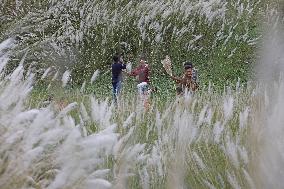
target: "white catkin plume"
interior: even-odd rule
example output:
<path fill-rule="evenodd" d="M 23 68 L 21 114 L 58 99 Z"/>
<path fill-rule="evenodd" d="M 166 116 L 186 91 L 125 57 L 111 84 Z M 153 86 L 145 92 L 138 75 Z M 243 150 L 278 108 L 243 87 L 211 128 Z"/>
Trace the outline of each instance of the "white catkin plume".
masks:
<path fill-rule="evenodd" d="M 202 158 L 201 160 L 200 156 L 197 156 L 199 155 L 195 152 L 193 152 L 193 156 L 195 161 L 201 170 L 205 169 L 206 168 L 205 163 L 204 165 Z"/>
<path fill-rule="evenodd" d="M 89 189 L 94 189 L 92 188 L 101 189 L 108 189 L 112 188 L 112 184 L 104 179 L 95 179 L 87 181 L 84 188 Z"/>
<path fill-rule="evenodd" d="M 246 107 L 244 111 L 242 112 L 240 112 L 239 118 L 240 128 L 243 129 L 247 126 L 248 122 L 247 124 L 248 120 L 249 112 L 250 111 L 249 107 Z"/>
<path fill-rule="evenodd" d="M 81 87 L 80 92 L 83 93 L 84 93 L 86 85 L 86 81 L 84 81 Z"/>
<path fill-rule="evenodd" d="M 98 123 L 99 123 L 100 127 L 107 127 L 107 126 L 111 125 L 111 119 L 113 106 L 109 106 L 107 100 L 103 101 L 104 102 L 100 102 L 94 97 L 92 97 L 91 100 L 91 105 L 92 109 L 91 116 L 93 122 Z"/>
<path fill-rule="evenodd" d="M 205 115 L 207 111 L 208 107 L 207 105 L 205 106 L 204 107 L 201 111 L 199 115 L 198 122 L 197 121 L 197 126 L 199 126 L 205 121 L 204 117 L 205 119 Z"/>
<path fill-rule="evenodd" d="M 90 118 L 84 104 L 82 103 L 80 103 L 80 113 L 82 116 L 83 121 L 86 122 L 90 121 Z"/>
<path fill-rule="evenodd" d="M 93 83 L 99 75 L 100 71 L 98 70 L 96 70 L 93 74 L 91 78 L 91 81 L 89 82 Z"/>
<path fill-rule="evenodd" d="M 63 73 L 62 80 L 62 86 L 65 87 L 70 79 L 71 74 L 70 76 L 71 72 L 68 70 L 67 70 Z"/>
<path fill-rule="evenodd" d="M 213 133 L 213 138 L 216 143 L 220 143 L 220 138 L 224 129 L 224 125 L 222 124 L 220 123 L 222 122 L 217 122 L 214 124 Z"/>
<path fill-rule="evenodd" d="M 221 188 L 225 188 L 225 183 L 223 178 L 220 173 L 218 173 L 217 178 L 218 183 L 221 185 Z"/>
<path fill-rule="evenodd" d="M 14 41 L 14 39 L 10 38 L 8 39 L 7 39 L 4 41 L 0 43 L 0 56 L 2 56 L 5 52 L 6 51 L 13 48 L 15 46 Z"/>
<path fill-rule="evenodd" d="M 51 69 L 51 67 L 47 68 L 41 77 L 42 80 L 46 78 L 49 73 Z"/>
<path fill-rule="evenodd" d="M 241 189 L 240 185 L 239 184 L 235 175 L 228 172 L 227 173 L 228 180 L 233 189 Z"/>
<path fill-rule="evenodd" d="M 0 56 L 0 72 L 1 74 L 4 68 L 5 68 L 8 63 L 10 59 L 9 59 L 8 55 L 2 55 L 4 56 Z"/>
<path fill-rule="evenodd" d="M 63 111 L 62 109 L 59 115 L 59 117 L 67 114 L 71 111 L 76 108 L 78 104 L 76 103 L 78 102 L 74 102 L 69 104 L 65 107 L 64 107 Z"/>
<path fill-rule="evenodd" d="M 192 117 L 192 116 L 189 112 L 185 111 L 181 112 L 178 108 L 174 115 L 174 121 L 173 125 L 174 125 L 173 129 L 175 134 L 174 133 L 173 140 L 174 138 L 176 144 L 173 150 L 171 157 L 171 163 L 169 173 L 167 180 L 167 186 L 170 188 L 185 188 L 185 182 L 184 182 L 186 171 L 185 167 L 187 150 L 190 144 L 195 140 L 197 132 L 197 129 L 193 122 Z"/>
<path fill-rule="evenodd" d="M 233 97 L 229 97 L 225 99 L 224 102 L 223 106 L 224 112 L 224 114 L 225 120 L 229 120 L 233 114 L 234 101 Z"/>
<path fill-rule="evenodd" d="M 207 108 L 209 109 L 207 110 L 205 119 L 206 123 L 211 124 L 212 119 L 213 115 L 212 110 L 211 108 Z"/>
<path fill-rule="evenodd" d="M 110 172 L 110 169 L 100 169 L 102 170 L 98 170 L 93 173 L 88 177 L 90 178 L 103 178 L 107 177 Z"/>
<path fill-rule="evenodd" d="M 123 127 L 124 128 L 126 128 L 132 123 L 133 119 L 135 116 L 136 115 L 135 112 L 132 112 L 128 117 L 126 120 L 125 122 L 124 120 Z"/>
<path fill-rule="evenodd" d="M 19 64 L 19 65 L 10 76 L 10 80 L 14 83 L 19 81 L 23 76 L 23 64 Z"/>
<path fill-rule="evenodd" d="M 246 164 L 246 166 L 249 162 L 248 152 L 247 152 L 246 148 L 242 146 L 238 146 L 237 148 L 238 148 L 239 155 L 242 160 L 243 160 L 244 164 Z"/>
<path fill-rule="evenodd" d="M 120 139 L 115 145 L 113 148 L 113 153 L 115 158 L 118 159 L 118 157 L 121 152 L 125 146 L 128 140 L 131 136 L 133 134 L 134 128 L 130 128 L 132 129 L 129 129 L 128 133 L 126 134 L 122 137 Z"/>
<path fill-rule="evenodd" d="M 200 168 L 200 177 L 195 179 L 196 187 L 219 188 L 284 188 L 282 182 L 284 166 L 283 123 L 284 91 L 283 80 L 270 81 L 279 76 L 278 72 L 283 70 L 283 36 L 270 41 L 264 48 L 264 65 L 260 64 L 261 71 L 257 70 L 259 81 L 269 85 L 265 90 L 255 88 L 253 93 L 247 95 L 249 105 L 239 101 L 244 97 L 238 86 L 236 94 L 233 89 L 225 98 L 214 93 L 214 84 L 209 83 L 208 94 L 212 102 L 205 103 L 203 98 L 195 98 L 200 94 L 185 96 L 185 102 L 167 106 L 163 113 L 158 112 L 152 116 L 142 113 L 137 115 L 137 109 L 131 109 L 125 101 L 126 108 L 119 113 L 119 124 L 114 123 L 114 107 L 108 100 L 102 101 L 90 96 L 86 97 L 90 102 L 83 101 L 77 109 L 77 102 L 70 104 L 59 112 L 53 107 L 53 102 L 47 107 L 31 109 L 34 105 L 33 96 L 28 96 L 32 89 L 32 70 L 24 70 L 25 64 L 39 65 L 37 61 L 48 58 L 45 62 L 65 66 L 63 59 L 71 60 L 70 63 L 77 63 L 75 56 L 79 47 L 94 37 L 93 30 L 102 25 L 101 42 L 93 49 L 100 49 L 100 57 L 104 57 L 107 53 L 105 46 L 108 42 L 108 36 L 127 20 L 134 20 L 129 25 L 141 39 L 136 43 L 139 47 L 147 41 L 152 48 L 165 41 L 167 33 L 172 32 L 171 40 L 184 39 L 188 41 L 184 48 L 196 53 L 207 54 L 207 46 L 201 47 L 202 41 L 207 40 L 206 32 L 202 31 L 202 27 L 219 31 L 213 34 L 212 48 L 216 51 L 220 47 L 226 57 L 233 58 L 242 51 L 231 44 L 255 47 L 263 36 L 251 33 L 250 22 L 258 9 L 267 15 L 275 15 L 277 11 L 259 8 L 260 1 L 243 1 L 206 0 L 192 1 L 179 0 L 171 1 L 165 0 L 123 1 L 124 7 L 117 6 L 120 1 L 113 2 L 106 0 L 83 1 L 77 0 L 51 0 L 35 3 L 35 11 L 24 11 L 24 7 L 29 4 L 23 0 L 14 0 L 14 7 L 9 7 L 9 0 L 1 0 L 0 11 L 11 8 L 12 14 L 0 15 L 1 19 L 13 21 L 12 25 L 0 32 L 2 37 L 7 35 L 12 36 L 19 33 L 19 40 L 11 38 L 0 43 L 0 170 L 0 188 L 46 188 L 51 189 L 84 188 L 88 189 L 131 188 L 132 180 L 128 183 L 128 177 L 135 175 L 134 184 L 144 189 L 157 186 L 163 188 L 191 188 L 191 179 L 186 180 L 188 175 L 186 155 L 194 153 L 192 157 Z M 199 146 L 204 145 L 214 145 L 213 149 L 208 148 L 210 155 L 216 147 L 224 150 L 228 166 L 224 166 L 223 172 L 203 174 L 202 166 L 210 165 L 211 157 L 199 156 L 190 148 L 191 144 Z M 4 70 L 9 62 L 15 62 L 28 46 L 33 48 L 31 55 L 25 60 L 25 55 L 18 67 L 6 77 Z M 64 88 L 68 84 L 71 72 L 67 70 L 62 77 L 58 77 L 59 71 L 53 76 L 52 81 L 58 79 Z M 92 85 L 98 77 L 99 70 L 96 70 L 89 81 Z M 131 44 L 122 43 L 127 52 L 133 51 Z M 275 27 L 274 19 L 283 22 L 284 18 L 278 17 L 271 20 L 271 28 Z M 41 78 L 51 77 L 50 69 L 45 71 Z M 84 82 L 81 88 L 83 93 L 88 82 Z M 144 144 L 135 144 L 135 141 L 140 141 L 140 135 Z M 242 24 L 244 15 L 249 24 Z M 239 126 L 236 134 L 230 131 Z M 127 72 L 131 71 L 131 65 L 127 64 Z M 145 140 L 144 129 L 140 125 L 147 127 Z M 51 25 L 58 29 L 54 31 L 49 29 Z M 96 56 L 96 50 L 91 52 L 92 57 Z M 79 119 L 74 119 L 73 110 Z M 36 59 L 36 62 L 22 62 Z M 236 15 L 230 17 L 231 10 Z M 142 179 L 136 182 L 137 175 Z M 108 11 L 111 4 L 114 9 Z M 140 124 L 144 119 L 147 124 Z M 241 136 L 236 139 L 234 134 Z M 13 48 L 19 43 L 19 48 Z M 251 145 L 250 140 L 256 142 Z"/>
<path fill-rule="evenodd" d="M 56 80 L 59 74 L 59 71 L 57 71 L 54 75 L 52 79 L 52 81 Z"/>
<path fill-rule="evenodd" d="M 268 23 L 269 25 L 265 27 L 265 30 L 262 45 L 260 52 L 261 58 L 256 68 L 259 83 L 262 83 L 257 91 L 257 95 L 262 97 L 263 101 L 260 108 L 251 113 L 253 114 L 252 136 L 258 140 L 254 145 L 255 150 L 259 152 L 254 158 L 253 165 L 255 174 L 251 175 L 257 188 L 273 188 L 277 189 L 284 188 L 283 178 L 284 158 L 283 136 L 284 110 L 284 83 L 283 79 L 284 67 L 284 52 L 283 23 L 277 27 L 277 22 L 273 21 Z"/>
<path fill-rule="evenodd" d="M 124 149 L 119 155 L 117 158 L 116 162 L 117 162 L 114 169 L 115 183 L 113 188 L 116 189 L 122 189 L 126 187 L 126 185 L 128 177 L 132 175 L 132 174 L 129 173 L 130 168 L 143 161 L 145 160 L 145 156 L 143 152 L 145 148 L 145 144 L 136 144 L 136 145 L 125 148 Z"/>
<path fill-rule="evenodd" d="M 236 168 L 239 167 L 240 164 L 238 156 L 238 145 L 234 142 L 232 140 L 229 136 L 226 136 L 225 150 L 225 152 L 233 164 Z"/>
<path fill-rule="evenodd" d="M 79 128 L 81 132 L 83 137 L 89 136 L 88 135 L 88 130 L 87 130 L 85 122 L 84 122 L 82 117 L 83 116 L 79 115 L 79 120 L 80 120 L 78 125 L 75 126 Z"/>
<path fill-rule="evenodd" d="M 47 87 L 47 90 L 50 90 L 51 86 L 51 82 Z"/>
<path fill-rule="evenodd" d="M 216 187 L 213 187 L 215 186 L 208 181 L 204 179 L 203 180 L 203 181 L 208 188 L 211 189 L 216 189 Z"/>
<path fill-rule="evenodd" d="M 249 188 L 252 189 L 256 189 L 256 187 L 254 181 L 247 171 L 243 168 L 242 170 L 244 174 L 244 176 L 246 179 L 249 185 Z"/>
<path fill-rule="evenodd" d="M 149 175 L 147 169 L 144 167 L 142 171 L 139 171 L 139 173 L 141 181 L 141 185 L 142 189 L 150 189 L 150 182 L 149 178 L 150 180 Z"/>
<path fill-rule="evenodd" d="M 162 159 L 163 157 L 162 153 L 162 149 L 158 149 L 161 148 L 157 142 L 158 141 L 156 141 L 154 146 L 153 146 L 152 150 L 150 154 L 150 156 L 147 161 L 147 165 L 150 166 L 156 166 L 158 173 L 155 173 L 159 176 L 157 177 L 163 177 L 164 175 L 163 164 Z"/>
<path fill-rule="evenodd" d="M 0 151 L 1 157 L 9 157 L 0 160 L 0 166 L 3 166 L 2 162 L 7 164 L 5 170 L 1 173 L 0 182 L 0 188 L 8 188 L 12 186 L 15 188 L 31 188 L 26 185 L 32 184 L 42 188 L 56 189 L 63 188 L 94 188 L 111 188 L 111 183 L 106 179 L 108 175 L 109 171 L 104 169 L 99 169 L 105 157 L 109 156 L 112 152 L 113 146 L 117 143 L 118 135 L 112 131 L 115 129 L 110 125 L 105 130 L 101 130 L 94 134 L 84 137 L 78 128 L 76 128 L 74 120 L 66 114 L 76 106 L 76 103 L 71 104 L 62 111 L 60 116 L 55 116 L 51 106 L 46 108 L 25 110 L 24 106 L 27 96 L 22 94 L 29 93 L 32 79 L 30 76 L 27 81 L 18 76 L 22 71 L 22 67 L 15 70 L 11 77 L 7 77 L 7 82 L 0 82 L 1 89 L 0 93 L 1 131 L 0 139 L 1 143 L 1 147 Z M 33 179 L 40 175 L 39 180 Z M 14 169 L 17 164 L 18 169 Z"/>
<path fill-rule="evenodd" d="M 162 120 L 161 116 L 159 112 L 156 112 L 156 121 L 155 125 L 157 129 L 159 139 L 160 138 L 162 137 Z"/>
<path fill-rule="evenodd" d="M 126 65 L 126 69 L 128 73 L 132 71 L 132 63 L 130 62 L 129 61 Z"/>
<path fill-rule="evenodd" d="M 227 58 L 231 58 L 235 53 L 237 49 L 238 48 L 235 48 L 231 51 L 230 56 L 229 54 Z"/>

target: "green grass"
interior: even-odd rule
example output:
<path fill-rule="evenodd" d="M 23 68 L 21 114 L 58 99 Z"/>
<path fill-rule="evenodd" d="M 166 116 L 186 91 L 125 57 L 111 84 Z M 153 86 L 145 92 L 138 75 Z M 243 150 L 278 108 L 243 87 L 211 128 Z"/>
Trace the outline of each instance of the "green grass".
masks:
<path fill-rule="evenodd" d="M 200 9 L 188 11 L 184 9 L 186 1 L 175 1 L 174 9 L 167 17 L 163 18 L 163 13 L 170 10 L 171 5 L 163 9 L 154 9 L 164 6 L 168 1 L 156 1 L 159 5 L 134 1 L 128 9 L 123 9 L 130 1 L 119 0 L 120 6 L 111 2 L 98 0 L 91 2 L 80 1 L 75 7 L 74 1 L 63 6 L 65 13 L 51 10 L 57 5 L 39 5 L 34 17 L 22 12 L 23 17 L 16 17 L 0 26 L 0 40 L 18 34 L 26 39 L 13 50 L 13 58 L 8 71 L 13 69 L 17 58 L 21 57 L 26 47 L 30 49 L 25 66 L 33 68 L 37 71 L 37 77 L 39 79 L 45 67 L 54 66 L 53 71 L 72 70 L 72 81 L 63 89 L 60 81 L 51 81 L 52 75 L 44 80 L 37 80 L 25 105 L 27 109 L 46 107 L 43 103 L 51 97 L 56 116 L 61 111 L 56 107 L 62 100 L 67 104 L 75 102 L 79 105 L 66 115 L 58 120 L 63 123 L 65 119 L 72 117 L 77 125 L 82 124 L 89 135 L 99 133 L 105 125 L 92 117 L 92 113 L 98 115 L 103 111 L 111 111 L 110 119 L 99 117 L 116 125 L 119 138 L 125 137 L 132 128 L 133 132 L 123 144 L 118 160 L 112 155 L 105 157 L 105 161 L 99 165 L 103 168 L 109 168 L 112 172 L 107 176 L 112 182 L 116 183 L 114 170 L 120 166 L 130 167 L 129 172 L 134 174 L 126 179 L 126 187 L 136 189 L 142 189 L 141 171 L 147 170 L 150 188 L 164 188 L 179 187 L 183 184 L 190 188 L 210 188 L 205 181 L 217 188 L 233 188 L 228 175 L 233 175 L 240 188 L 249 188 L 248 182 L 245 178 L 244 170 L 251 174 L 254 163 L 253 157 L 255 140 L 249 138 L 256 120 L 264 107 L 263 94 L 252 95 L 256 85 L 245 83 L 255 76 L 252 70 L 257 58 L 255 52 L 257 44 L 249 45 L 249 41 L 261 35 L 258 18 L 266 11 L 265 4 L 251 1 L 253 8 L 251 13 L 246 9 L 238 18 L 240 3 L 235 8 L 234 1 L 228 1 L 224 17 L 215 17 L 210 23 Z M 131 60 L 136 67 L 140 53 L 145 53 L 151 69 L 151 85 L 159 89 L 151 98 L 151 107 L 149 111 L 137 109 L 136 82 L 135 78 L 125 77 L 121 96 L 118 107 L 111 107 L 112 91 L 110 67 L 112 55 L 117 51 L 126 53 L 126 60 Z M 182 62 L 190 59 L 199 70 L 200 88 L 193 97 L 176 99 L 175 84 L 165 73 L 160 62 L 167 54 L 171 56 L 175 75 L 182 75 Z M 126 162 L 127 150 L 137 144 L 144 144 L 145 161 L 138 162 L 136 155 Z M 246 108 L 250 109 L 246 128 L 240 128 L 240 115 Z M 231 117 L 226 117 L 225 102 L 229 97 L 233 98 L 234 104 Z M 21 175 L 12 178 L 9 188 L 15 188 L 26 182 Z M 218 122 L 224 127 L 220 135 L 219 142 L 215 140 L 216 134 L 214 130 Z M 98 68 L 101 72 L 96 81 L 90 85 L 90 79 L 93 73 Z M 81 43 L 72 42 L 71 36 L 78 33 L 83 34 Z M 90 120 L 81 120 L 82 115 L 81 103 L 85 108 Z M 53 20 L 45 17 L 46 10 L 55 11 Z M 246 163 L 239 149 L 245 149 L 249 156 Z M 93 110 L 105 102 L 108 110 Z M 78 11 L 84 6 L 89 8 L 79 17 Z M 58 46 L 58 51 L 50 47 L 53 39 Z M 60 18 L 70 21 L 70 25 L 59 23 Z M 82 29 L 79 25 L 82 20 L 89 24 Z M 25 31 L 35 35 L 35 37 L 22 36 Z M 0 169 L 0 176 L 5 170 L 5 160 Z M 243 87 L 235 90 L 237 79 Z M 202 35 L 202 38 L 190 43 L 197 35 Z M 96 12 L 105 11 L 103 15 L 94 15 L 92 11 Z M 149 23 L 142 19 L 152 14 Z M 81 92 L 81 84 L 86 81 L 86 88 Z M 93 107 L 92 97 L 96 98 L 97 107 Z M 39 24 L 33 17 L 44 18 Z M 202 160 L 204 167 L 200 166 L 197 156 Z M 161 41 L 155 41 L 157 35 L 161 35 Z M 126 42 L 130 47 L 124 47 L 120 42 Z M 208 88 L 210 82 L 214 83 L 210 92 Z M 86 19 L 91 18 L 99 18 L 91 22 Z M 146 38 L 142 38 L 142 30 L 146 33 Z M 152 158 L 156 154 L 155 162 L 151 164 Z M 133 54 L 134 58 L 129 59 L 128 54 Z M 176 33 L 185 30 L 182 36 Z M 163 31 L 155 28 L 159 24 Z M 130 115 L 132 119 L 125 125 Z M 247 5 L 245 0 L 238 1 Z M 161 167 L 162 175 L 158 172 Z M 69 13 L 68 18 L 63 15 Z M 139 26 L 139 19 L 143 24 Z M 211 119 L 207 120 L 210 113 Z M 196 131 L 195 137 L 191 136 Z M 66 31 L 71 32 L 67 36 Z M 60 50 L 65 49 L 64 54 Z"/>
<path fill-rule="evenodd" d="M 11 27 L 3 27 L 1 32 L 0 39 L 5 39 L 9 36 L 20 35 L 24 39 L 15 50 L 15 56 L 20 59 L 23 49 L 29 48 L 27 62 L 34 62 L 32 68 L 38 71 L 39 77 L 43 69 L 52 66 L 57 70 L 62 71 L 67 68 L 72 71 L 72 78 L 75 86 L 89 80 L 96 69 L 100 69 L 101 73 L 105 74 L 92 92 L 94 92 L 99 96 L 109 93 L 109 70 L 112 61 L 112 57 L 115 52 L 125 52 L 125 61 L 129 60 L 137 65 L 140 54 L 145 54 L 151 68 L 151 81 L 163 92 L 170 90 L 171 95 L 173 83 L 165 75 L 160 62 L 168 53 L 172 60 L 174 73 L 179 76 L 182 72 L 182 62 L 191 60 L 199 71 L 201 84 L 208 85 L 210 80 L 221 89 L 227 82 L 234 83 L 240 78 L 241 82 L 247 82 L 251 77 L 251 72 L 255 62 L 255 55 L 256 45 L 250 45 L 248 41 L 254 39 L 261 35 L 259 21 L 266 9 L 265 5 L 254 0 L 250 1 L 251 7 L 247 8 L 247 1 L 240 1 L 238 5 L 233 1 L 229 1 L 226 6 L 226 10 L 222 16 L 218 14 L 221 5 L 212 5 L 212 12 L 204 11 L 201 7 L 190 10 L 184 8 L 197 6 L 197 2 L 188 2 L 180 0 L 169 6 L 168 1 L 152 2 L 135 2 L 120 0 L 117 5 L 99 0 L 92 2 L 77 1 L 64 4 L 51 4 L 49 0 L 40 4 L 38 0 L 34 5 L 38 10 L 30 9 L 35 15 L 27 14 L 29 2 L 23 2 L 24 11 L 21 11 L 22 17 L 15 16 L 4 24 Z M 80 33 L 83 37 L 80 44 L 72 41 L 71 37 Z M 211 20 L 203 12 L 217 15 Z M 31 33 L 34 37 L 22 36 L 24 32 Z M 242 13 L 238 16 L 241 4 L 245 5 Z M 65 19 L 69 20 L 69 26 L 59 21 Z M 196 41 L 192 41 L 199 35 L 203 36 Z M 162 41 L 155 41 L 159 34 Z M 58 50 L 51 48 L 57 43 Z M 60 6 L 64 7 L 65 12 L 61 12 Z M 86 8 L 85 12 L 79 13 L 82 8 Z M 42 22 L 38 23 L 35 18 L 40 18 Z M 16 65 L 11 63 L 10 70 Z M 6 2 L 7 10 L 11 8 Z M 79 26 L 85 22 L 84 28 Z M 65 13 L 71 17 L 65 18 Z M 147 37 L 142 37 L 143 31 Z M 165 18 L 167 11 L 169 15 Z M 127 4 L 128 8 L 123 9 Z M 51 11 L 46 14 L 46 10 Z M 51 46 L 51 41 L 55 42 Z M 229 56 L 234 49 L 234 53 Z M 48 18 L 52 15 L 53 19 Z M 71 34 L 66 35 L 67 31 Z M 171 6 L 175 8 L 172 11 Z"/>
<path fill-rule="evenodd" d="M 188 186 L 195 188 L 207 188 L 203 180 L 205 180 L 217 188 L 230 188 L 230 184 L 227 177 L 227 171 L 234 173 L 240 185 L 246 188 L 247 184 L 243 176 L 241 168 L 247 169 L 247 165 L 240 162 L 241 167 L 235 167 L 231 160 L 221 147 L 226 144 L 226 134 L 233 138 L 240 137 L 245 137 L 247 133 L 240 133 L 239 122 L 239 112 L 243 111 L 245 107 L 251 103 L 253 99 L 247 99 L 250 91 L 243 88 L 241 93 L 232 92 L 235 102 L 233 117 L 228 120 L 225 130 L 220 139 L 220 144 L 214 142 L 212 133 L 213 123 L 219 121 L 224 122 L 224 116 L 222 104 L 225 97 L 221 93 L 217 91 L 209 93 L 201 90 L 195 94 L 194 99 L 198 101 L 191 100 L 190 102 L 183 101 L 181 98 L 178 104 L 174 103 L 175 97 L 173 93 L 171 97 L 163 97 L 164 93 L 155 93 L 152 99 L 152 111 L 139 113 L 136 106 L 135 88 L 125 88 L 129 85 L 124 85 L 125 89 L 122 94 L 122 98 L 118 107 L 113 110 L 112 118 L 112 122 L 118 124 L 118 131 L 122 136 L 126 134 L 130 128 L 134 128 L 133 133 L 126 144 L 145 143 L 149 153 L 158 140 L 162 139 L 157 129 L 156 120 L 157 122 L 156 112 L 159 111 L 164 117 L 162 121 L 162 133 L 168 133 L 175 129 L 174 123 L 176 111 L 182 112 L 186 110 L 193 115 L 194 121 L 196 124 L 202 110 L 207 104 L 212 110 L 212 119 L 210 123 L 202 123 L 199 127 L 198 139 L 187 146 L 185 152 L 177 152 L 186 154 L 184 183 Z M 85 93 L 80 92 L 79 89 L 69 88 L 64 89 L 57 85 L 49 91 L 42 88 L 35 88 L 32 93 L 30 106 L 39 105 L 50 92 L 55 96 L 55 101 L 63 97 L 70 103 L 72 102 L 83 103 L 87 109 L 87 113 L 91 111 L 90 102 L 90 95 L 93 96 L 93 92 L 90 92 L 92 86 L 87 86 Z M 169 151 L 172 147 L 174 150 L 178 139 L 173 138 L 171 143 L 164 143 L 161 151 L 167 158 L 167 164 L 163 165 L 169 169 L 168 175 L 171 171 L 170 162 L 174 160 L 178 155 Z M 168 177 L 157 178 L 157 170 L 147 167 L 151 176 L 151 188 L 167 188 Z M 139 166 L 135 168 L 132 168 L 136 175 L 128 179 L 128 186 L 132 188 L 140 188 L 141 181 L 136 171 L 139 170 Z M 85 124 L 89 134 L 98 132 L 100 127 L 98 123 L 93 120 Z M 80 110 L 77 108 L 70 113 L 77 123 L 79 123 Z M 111 99 L 110 92 L 108 95 L 96 93 L 97 97 L 101 102 L 107 99 Z M 197 163 L 194 153 L 198 154 L 206 167 L 202 169 Z M 128 127 L 123 127 L 125 121 L 133 111 L 135 113 Z M 114 162 L 110 158 L 107 164 L 111 168 Z M 165 113 L 167 108 L 170 113 Z"/>

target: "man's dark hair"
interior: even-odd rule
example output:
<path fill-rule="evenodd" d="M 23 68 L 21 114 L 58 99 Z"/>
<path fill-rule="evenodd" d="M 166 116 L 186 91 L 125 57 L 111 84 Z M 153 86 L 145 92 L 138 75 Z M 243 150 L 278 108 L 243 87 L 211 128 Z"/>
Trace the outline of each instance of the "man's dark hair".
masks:
<path fill-rule="evenodd" d="M 116 62 L 118 62 L 120 57 L 120 56 L 117 52 L 113 57 L 113 61 Z"/>
<path fill-rule="evenodd" d="M 194 68 L 193 67 L 193 66 L 192 62 L 188 61 L 184 63 L 184 69 Z"/>
<path fill-rule="evenodd" d="M 146 61 L 146 57 L 145 54 L 141 54 L 140 56 L 140 60 L 142 60 Z"/>

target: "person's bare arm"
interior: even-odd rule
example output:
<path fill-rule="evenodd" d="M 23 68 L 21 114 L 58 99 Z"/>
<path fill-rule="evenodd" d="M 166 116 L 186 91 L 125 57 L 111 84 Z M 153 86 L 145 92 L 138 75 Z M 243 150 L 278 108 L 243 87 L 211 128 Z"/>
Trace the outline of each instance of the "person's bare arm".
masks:
<path fill-rule="evenodd" d="M 182 80 L 181 78 L 175 76 L 169 75 L 169 77 L 175 81 L 180 83 Z"/>
<path fill-rule="evenodd" d="M 183 80 L 179 77 L 178 77 L 171 75 L 164 69 L 165 74 L 169 76 L 170 78 L 179 83 Z"/>

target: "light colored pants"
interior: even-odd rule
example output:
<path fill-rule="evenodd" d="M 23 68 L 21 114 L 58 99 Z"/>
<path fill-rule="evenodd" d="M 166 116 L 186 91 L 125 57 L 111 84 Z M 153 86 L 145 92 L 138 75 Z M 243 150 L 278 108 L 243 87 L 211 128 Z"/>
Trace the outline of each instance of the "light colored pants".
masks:
<path fill-rule="evenodd" d="M 150 97 L 150 93 L 149 86 L 146 82 L 143 82 L 137 85 L 138 93 L 138 97 L 141 104 L 143 106 L 145 110 L 148 110 L 150 106 L 149 97 Z"/>
<path fill-rule="evenodd" d="M 143 83 L 140 83 L 137 85 L 138 93 L 140 96 L 143 95 L 145 95 L 148 89 L 148 84 L 145 82 L 141 82 Z"/>

